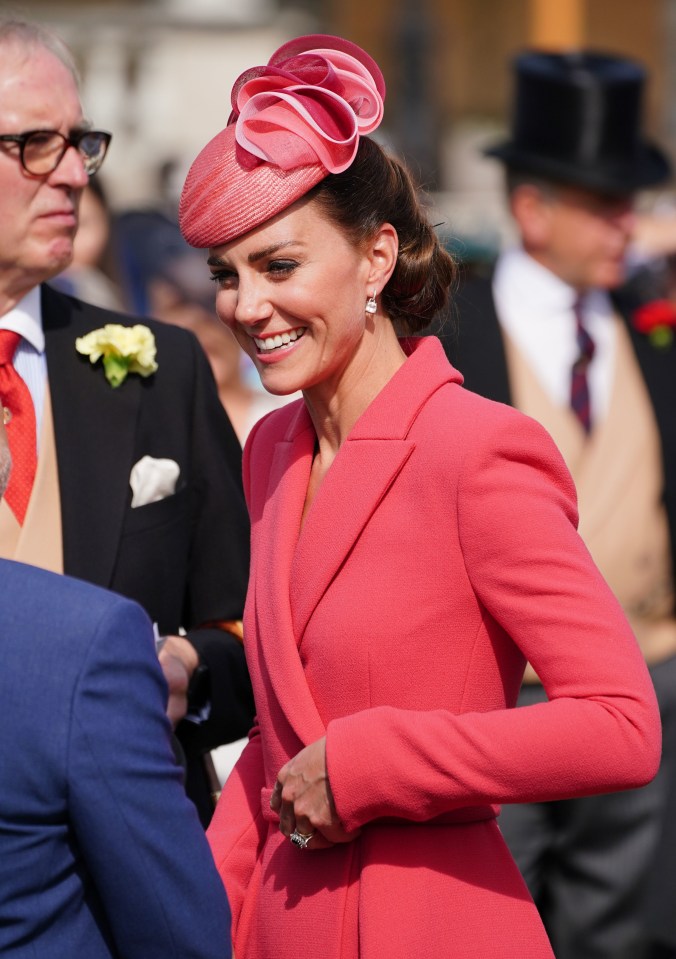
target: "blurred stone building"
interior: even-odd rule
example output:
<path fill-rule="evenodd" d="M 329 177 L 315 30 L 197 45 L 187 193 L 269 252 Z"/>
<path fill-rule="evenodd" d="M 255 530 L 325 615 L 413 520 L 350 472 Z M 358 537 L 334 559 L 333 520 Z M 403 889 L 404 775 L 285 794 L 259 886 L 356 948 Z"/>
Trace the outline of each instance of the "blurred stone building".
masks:
<path fill-rule="evenodd" d="M 115 139 L 105 166 L 105 181 L 114 204 L 127 207 L 176 195 L 190 158 L 228 120 L 230 84 L 244 68 L 265 61 L 272 50 L 290 37 L 305 32 L 339 33 L 364 45 L 382 65 L 388 84 L 385 127 L 379 135 L 412 164 L 436 208 L 435 214 L 453 236 L 462 236 L 465 249 L 490 256 L 508 228 L 501 198 L 500 168 L 480 155 L 481 146 L 499 135 L 506 121 L 510 92 L 509 60 L 524 46 L 563 48 L 583 45 L 630 55 L 644 62 L 649 71 L 648 128 L 676 156 L 676 0 L 531 0 L 341 0 L 78 0 L 43 2 L 24 1 L 15 11 L 54 26 L 74 49 L 82 72 L 85 104 L 95 124 L 113 131 Z"/>

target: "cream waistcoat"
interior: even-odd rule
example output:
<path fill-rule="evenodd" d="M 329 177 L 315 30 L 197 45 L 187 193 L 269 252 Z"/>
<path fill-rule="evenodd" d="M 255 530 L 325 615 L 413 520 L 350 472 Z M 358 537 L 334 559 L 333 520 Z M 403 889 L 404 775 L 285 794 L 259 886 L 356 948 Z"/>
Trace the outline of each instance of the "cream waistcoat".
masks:
<path fill-rule="evenodd" d="M 514 405 L 543 424 L 559 447 L 577 486 L 580 517 L 579 529 L 596 563 L 626 612 L 648 662 L 657 662 L 676 652 L 676 625 L 667 516 L 662 501 L 663 477 L 660 441 L 652 407 L 623 323 L 616 317 L 616 362 L 608 416 L 596 424 L 588 440 L 571 409 L 556 406 L 548 397 L 518 349 L 506 337 L 506 349 Z"/>
<path fill-rule="evenodd" d="M 33 565 L 59 573 L 63 573 L 63 557 L 59 484 L 54 433 L 49 390 L 45 396 L 36 476 L 24 523 L 21 527 L 5 501 L 0 499 L 0 557 Z"/>

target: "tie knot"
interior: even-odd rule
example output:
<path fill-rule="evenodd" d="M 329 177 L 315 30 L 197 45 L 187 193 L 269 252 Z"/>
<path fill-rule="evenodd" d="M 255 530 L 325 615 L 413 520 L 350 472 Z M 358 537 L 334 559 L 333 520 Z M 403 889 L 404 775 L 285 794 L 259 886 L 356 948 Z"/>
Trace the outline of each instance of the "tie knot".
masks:
<path fill-rule="evenodd" d="M 15 353 L 21 339 L 20 334 L 9 330 L 0 330 L 0 366 L 11 364 Z"/>

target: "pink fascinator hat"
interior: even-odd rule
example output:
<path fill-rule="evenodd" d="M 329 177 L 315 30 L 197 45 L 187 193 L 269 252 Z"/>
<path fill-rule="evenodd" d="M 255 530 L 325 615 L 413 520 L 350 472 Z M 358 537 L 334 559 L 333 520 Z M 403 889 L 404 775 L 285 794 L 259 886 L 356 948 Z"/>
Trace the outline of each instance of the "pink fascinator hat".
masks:
<path fill-rule="evenodd" d="M 355 44 L 333 35 L 308 35 L 289 42 L 275 52 L 266 66 L 253 67 L 238 78 L 231 93 L 232 110 L 226 127 L 205 146 L 191 166 L 182 193 L 179 208 L 179 226 L 187 242 L 198 249 L 229 243 L 287 208 L 330 173 L 340 173 L 349 167 L 355 157 L 360 136 L 374 131 L 382 121 L 385 86 L 382 74 L 374 60 Z"/>

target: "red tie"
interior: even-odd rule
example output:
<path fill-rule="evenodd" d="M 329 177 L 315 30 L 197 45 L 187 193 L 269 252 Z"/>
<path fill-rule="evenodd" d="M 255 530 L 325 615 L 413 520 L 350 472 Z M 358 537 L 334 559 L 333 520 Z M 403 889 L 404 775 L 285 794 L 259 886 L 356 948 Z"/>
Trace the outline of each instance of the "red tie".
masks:
<path fill-rule="evenodd" d="M 37 461 L 36 444 L 36 423 L 34 407 L 30 393 L 25 383 L 15 370 L 13 364 L 13 357 L 21 339 L 19 334 L 6 330 L 0 330 L 0 400 L 12 458 L 12 466 L 9 483 L 5 495 L 5 499 L 19 523 L 23 524 L 35 477 Z"/>
<path fill-rule="evenodd" d="M 576 321 L 576 341 L 579 352 L 578 356 L 572 367 L 571 380 L 571 406 L 586 433 L 590 433 L 592 425 L 590 399 L 587 372 L 595 350 L 595 345 L 583 323 L 582 308 L 579 299 L 574 306 Z"/>

